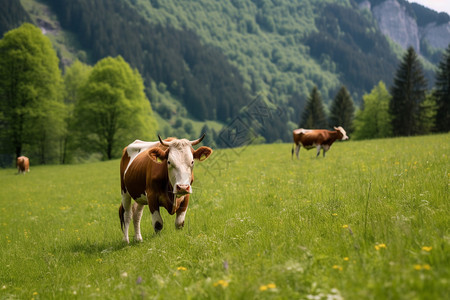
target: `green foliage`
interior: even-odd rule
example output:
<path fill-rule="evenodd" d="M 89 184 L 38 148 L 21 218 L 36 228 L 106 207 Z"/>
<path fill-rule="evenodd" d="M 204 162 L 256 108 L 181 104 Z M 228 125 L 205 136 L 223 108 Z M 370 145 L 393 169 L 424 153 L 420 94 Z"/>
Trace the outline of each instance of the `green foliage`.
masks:
<path fill-rule="evenodd" d="M 424 77 L 422 67 L 417 55 L 412 47 L 409 47 L 397 69 L 392 90 L 392 97 L 389 106 L 390 113 L 392 117 L 392 127 L 394 136 L 406 136 L 418 134 L 422 131 L 421 126 L 422 126 L 420 118 L 421 112 L 421 105 L 425 99 L 425 94 L 427 87 L 427 83 Z"/>
<path fill-rule="evenodd" d="M 2 211 L 0 243 L 0 299 L 306 299 L 446 299 L 448 290 L 450 242 L 446 237 L 448 233 L 448 154 L 450 150 L 450 134 L 432 136 L 353 142 L 335 143 L 325 159 L 314 158 L 315 154 L 307 151 L 299 162 L 290 160 L 290 144 L 253 146 L 243 149 L 216 150 L 207 161 L 196 163 L 192 197 L 187 212 L 184 230 L 175 230 L 174 217 L 163 211 L 164 229 L 158 234 L 154 234 L 148 209 L 144 210 L 141 226 L 144 242 L 123 245 L 118 215 L 121 198 L 119 189 L 118 160 L 79 165 L 33 167 L 26 176 L 15 176 L 13 169 L 0 170 L 0 203 Z"/>
<path fill-rule="evenodd" d="M 58 59 L 49 40 L 41 33 L 40 29 L 31 24 L 25 23 L 20 27 L 5 34 L 0 43 L 0 107 L 1 125 L 2 153 L 13 153 L 17 156 L 26 155 L 37 162 L 44 163 L 53 162 L 59 160 L 58 143 L 65 128 L 64 119 L 66 112 L 62 100 L 62 80 L 58 64 Z"/>
<path fill-rule="evenodd" d="M 450 43 L 442 57 L 438 70 L 436 74 L 436 87 L 434 93 L 436 100 L 437 107 L 436 122 L 436 130 L 439 132 L 446 132 L 450 131 Z"/>
<path fill-rule="evenodd" d="M 389 137 L 392 135 L 391 118 L 389 112 L 389 103 L 391 97 L 384 83 L 381 80 L 378 85 L 372 89 L 371 93 L 363 96 L 363 102 L 362 109 L 357 112 L 354 123 L 355 125 L 355 130 L 352 136 L 356 139 L 368 139 Z"/>
<path fill-rule="evenodd" d="M 309 98 L 308 99 L 302 114 L 301 122 L 299 124 L 299 128 L 314 129 L 322 129 L 327 127 L 327 120 L 323 106 L 322 100 L 319 92 L 316 86 L 312 90 Z"/>
<path fill-rule="evenodd" d="M 77 60 L 71 66 L 67 68 L 64 77 L 65 95 L 64 100 L 67 110 L 67 115 L 65 121 L 66 125 L 66 129 L 63 135 L 63 139 L 61 147 L 61 163 L 66 163 L 74 161 L 74 152 L 76 148 L 77 130 L 76 122 L 74 114 L 74 108 L 80 96 L 80 87 L 85 85 L 92 69 L 92 67 Z"/>
<path fill-rule="evenodd" d="M 78 101 L 75 106 L 76 127 L 80 130 L 81 139 L 80 146 L 91 153 L 93 149 L 102 153 L 104 159 L 110 159 L 121 155 L 121 149 L 136 139 L 147 140 L 156 138 L 156 132 L 157 128 L 150 104 L 145 95 L 143 81 L 138 71 L 131 69 L 121 56 L 114 58 L 108 57 L 99 61 L 94 67 L 87 80 L 80 88 Z"/>
<path fill-rule="evenodd" d="M 337 126 L 341 126 L 345 129 L 347 133 L 351 133 L 353 130 L 353 125 L 354 113 L 355 109 L 354 106 L 353 101 L 348 91 L 345 86 L 342 86 L 332 102 L 330 110 L 329 123 L 330 128 Z"/>

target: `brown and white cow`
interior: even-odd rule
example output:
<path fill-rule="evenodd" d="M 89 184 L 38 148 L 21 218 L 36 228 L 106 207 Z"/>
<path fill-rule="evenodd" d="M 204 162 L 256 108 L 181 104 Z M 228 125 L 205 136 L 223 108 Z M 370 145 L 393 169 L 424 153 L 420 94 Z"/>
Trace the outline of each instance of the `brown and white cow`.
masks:
<path fill-rule="evenodd" d="M 28 157 L 24 156 L 19 156 L 16 161 L 16 165 L 18 170 L 19 175 L 20 173 L 25 174 L 25 172 L 29 172 L 29 161 Z"/>
<path fill-rule="evenodd" d="M 136 241 L 142 241 L 140 230 L 140 223 L 144 206 L 148 204 L 152 217 L 152 224 L 155 232 L 159 232 L 163 227 L 163 221 L 160 214 L 160 207 L 164 207 L 171 215 L 176 214 L 175 227 L 179 229 L 184 226 L 184 221 L 194 178 L 193 174 L 194 160 L 202 161 L 209 157 L 212 152 L 211 148 L 203 146 L 194 151 L 192 146 L 200 143 L 205 135 L 198 139 L 193 141 L 185 139 L 170 138 L 163 141 L 159 138 L 159 142 L 144 142 L 137 140 L 124 149 L 120 165 L 122 201 L 119 211 L 121 226 L 124 234 L 123 240 L 129 243 L 128 230 L 131 219 L 133 219 Z M 135 201 L 132 206 L 131 199 Z"/>
<path fill-rule="evenodd" d="M 300 147 L 302 146 L 308 150 L 315 148 L 317 149 L 317 153 L 316 157 L 320 155 L 320 150 L 323 149 L 323 157 L 325 157 L 325 153 L 329 150 L 332 144 L 337 140 L 346 140 L 350 138 L 346 135 L 346 131 L 340 126 L 338 127 L 334 127 L 335 131 L 331 131 L 322 129 L 318 129 L 312 130 L 302 128 L 293 130 L 293 138 L 295 146 L 295 152 L 298 160 Z M 294 148 L 292 148 L 291 155 L 293 158 Z"/>

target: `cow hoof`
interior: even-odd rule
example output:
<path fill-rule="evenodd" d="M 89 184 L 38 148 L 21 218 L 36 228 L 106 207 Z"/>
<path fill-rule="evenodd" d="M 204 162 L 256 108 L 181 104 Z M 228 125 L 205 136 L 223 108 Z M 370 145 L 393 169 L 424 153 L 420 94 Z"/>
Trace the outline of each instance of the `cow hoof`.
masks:
<path fill-rule="evenodd" d="M 154 226 L 155 233 L 156 232 L 158 232 L 162 230 L 163 226 L 164 225 L 158 222 L 156 222 Z"/>
<path fill-rule="evenodd" d="M 143 240 L 141 235 L 137 235 L 136 237 L 135 235 L 135 241 L 140 242 L 144 241 Z"/>
<path fill-rule="evenodd" d="M 180 224 L 175 224 L 176 229 L 182 229 L 184 226 L 184 221 Z"/>
<path fill-rule="evenodd" d="M 128 244 L 129 244 L 129 239 L 124 237 L 123 239 L 123 243 L 124 242 Z"/>

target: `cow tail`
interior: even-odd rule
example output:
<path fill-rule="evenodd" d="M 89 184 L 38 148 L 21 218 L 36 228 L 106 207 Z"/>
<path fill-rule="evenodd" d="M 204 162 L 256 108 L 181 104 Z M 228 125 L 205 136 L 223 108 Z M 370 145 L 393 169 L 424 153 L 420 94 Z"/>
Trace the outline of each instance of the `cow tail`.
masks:
<path fill-rule="evenodd" d="M 121 204 L 119 208 L 119 216 L 121 225 L 121 229 L 123 233 L 124 221 L 124 215 L 125 211 L 123 205 Z"/>

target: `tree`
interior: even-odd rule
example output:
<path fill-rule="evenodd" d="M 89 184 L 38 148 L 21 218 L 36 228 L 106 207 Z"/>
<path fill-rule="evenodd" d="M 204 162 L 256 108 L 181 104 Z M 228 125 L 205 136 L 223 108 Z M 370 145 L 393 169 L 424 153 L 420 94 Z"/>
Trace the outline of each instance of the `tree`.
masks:
<path fill-rule="evenodd" d="M 450 43 L 444 53 L 436 74 L 436 88 L 434 94 L 436 101 L 437 108 L 436 121 L 436 131 L 441 132 L 448 132 L 450 129 Z"/>
<path fill-rule="evenodd" d="M 412 47 L 409 47 L 396 73 L 394 80 L 394 84 L 392 88 L 392 97 L 389 105 L 390 113 L 392 117 L 392 122 L 393 134 L 396 136 L 404 136 L 414 135 L 420 133 L 421 121 L 420 123 L 421 105 L 425 98 L 426 94 L 427 82 L 423 74 L 423 71 L 417 55 Z"/>
<path fill-rule="evenodd" d="M 150 104 L 144 93 L 144 87 L 142 78 L 136 69 L 132 69 L 122 56 L 114 58 L 108 57 L 101 60 L 95 65 L 85 84 L 81 86 L 79 98 L 75 106 L 76 123 L 83 138 L 82 146 L 84 151 L 92 152 L 99 151 L 105 160 L 120 156 L 122 148 L 136 139 L 146 140 L 155 139 L 157 127 Z"/>
<path fill-rule="evenodd" d="M 60 150 L 61 156 L 59 161 L 63 164 L 69 162 L 72 158 L 72 152 L 76 146 L 76 127 L 74 113 L 74 108 L 80 93 L 80 87 L 85 84 L 92 70 L 92 67 L 84 64 L 77 60 L 71 66 L 67 68 L 64 77 L 65 91 L 64 100 L 67 110 L 65 121 L 65 129 L 60 144 Z"/>
<path fill-rule="evenodd" d="M 391 96 L 387 90 L 385 84 L 380 80 L 379 84 L 372 89 L 371 93 L 363 96 L 363 109 L 359 110 L 356 114 L 354 123 L 355 127 L 353 134 L 354 139 L 363 139 L 382 138 L 391 136 L 392 134 L 391 118 L 389 112 L 389 104 Z"/>
<path fill-rule="evenodd" d="M 9 31 L 0 42 L 0 111 L 2 131 L 2 153 L 14 153 L 16 157 L 21 156 L 25 148 L 28 156 L 34 157 L 43 164 L 57 157 L 58 148 L 55 144 L 61 134 L 61 128 L 63 128 L 64 107 L 61 96 L 62 88 L 62 80 L 60 71 L 58 67 L 58 59 L 49 39 L 43 35 L 40 29 L 26 22 L 19 28 Z"/>
<path fill-rule="evenodd" d="M 299 127 L 303 128 L 316 129 L 325 128 L 327 125 L 326 117 L 324 109 L 318 88 L 314 86 L 308 99 L 304 109 Z"/>
<path fill-rule="evenodd" d="M 355 110 L 353 101 L 348 91 L 345 86 L 342 86 L 332 102 L 330 110 L 330 121 L 329 123 L 330 127 L 341 126 L 350 134 L 353 130 L 353 126 L 354 110 Z"/>

